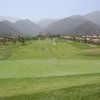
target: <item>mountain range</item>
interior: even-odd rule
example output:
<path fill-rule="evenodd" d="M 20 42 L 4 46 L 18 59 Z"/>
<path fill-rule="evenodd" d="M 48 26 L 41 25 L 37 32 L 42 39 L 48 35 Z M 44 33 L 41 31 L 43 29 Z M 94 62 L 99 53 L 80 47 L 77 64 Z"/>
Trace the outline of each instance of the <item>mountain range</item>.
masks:
<path fill-rule="evenodd" d="M 80 35 L 85 34 L 100 34 L 100 26 L 92 21 L 91 21 L 87 19 L 83 16 L 77 15 L 73 15 L 75 16 L 71 16 L 67 18 L 65 18 L 53 23 L 49 26 L 43 29 L 42 32 L 42 33 L 45 32 L 49 33 L 50 35 L 50 33 L 53 34 L 60 34 L 64 35 L 69 34 L 82 34 Z"/>
<path fill-rule="evenodd" d="M 41 27 L 38 25 L 29 20 L 25 19 L 27 20 L 20 20 L 14 23 L 10 22 L 6 20 L 0 22 L 0 36 L 6 37 L 10 36 L 8 37 L 14 36 L 12 37 L 20 35 L 23 36 L 34 36 L 38 34 L 41 30 Z"/>
<path fill-rule="evenodd" d="M 100 36 L 100 11 L 94 11 L 96 12 L 92 12 L 84 15 L 83 16 L 79 15 L 75 15 L 65 18 L 57 20 L 47 19 L 39 21 L 37 24 L 27 19 L 23 20 L 18 20 L 11 22 L 13 21 L 7 20 L 10 18 L 4 18 L 4 20 L 0 20 L 0 36 L 6 36 L 6 37 L 22 35 L 23 36 L 33 36 L 37 35 L 41 33 L 42 34 L 46 33 L 53 34 L 59 34 L 63 35 L 70 34 L 75 34 L 75 35 L 77 34 L 81 35 L 92 34 L 99 34 Z M 14 19 L 13 17 L 12 19 Z"/>
<path fill-rule="evenodd" d="M 85 15 L 84 17 L 89 20 L 100 26 L 100 11 L 94 11 L 96 12 L 92 12 Z"/>
<path fill-rule="evenodd" d="M 38 34 L 41 30 L 42 28 L 37 24 L 36 24 L 33 22 L 27 19 L 25 20 L 20 20 L 14 23 L 14 24 L 16 28 L 17 29 L 23 33 L 33 36 Z"/>

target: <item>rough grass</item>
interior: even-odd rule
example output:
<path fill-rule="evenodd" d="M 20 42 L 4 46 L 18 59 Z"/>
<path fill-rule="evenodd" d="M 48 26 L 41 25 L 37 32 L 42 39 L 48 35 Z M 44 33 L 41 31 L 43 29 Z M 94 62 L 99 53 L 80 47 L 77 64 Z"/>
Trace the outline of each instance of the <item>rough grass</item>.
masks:
<path fill-rule="evenodd" d="M 51 91 L 41 92 L 42 93 L 31 94 L 21 95 L 9 97 L 1 97 L 1 100 L 100 100 L 100 84 L 90 84 L 92 85 L 87 85 L 79 86 L 68 88 L 59 89 Z"/>
<path fill-rule="evenodd" d="M 53 77 L 55 76 L 49 77 L 33 78 L 20 78 L 16 79 L 18 78 L 8 79 L 10 78 L 6 79 L 0 79 L 0 96 L 2 97 L 6 96 L 10 96 L 24 94 L 32 94 L 36 93 L 45 92 L 47 91 L 59 89 L 66 88 L 74 86 L 78 86 L 90 84 L 99 84 L 100 82 L 100 74 L 88 74 L 84 75 L 85 74 L 81 75 L 77 75 L 63 76 L 57 76 Z"/>

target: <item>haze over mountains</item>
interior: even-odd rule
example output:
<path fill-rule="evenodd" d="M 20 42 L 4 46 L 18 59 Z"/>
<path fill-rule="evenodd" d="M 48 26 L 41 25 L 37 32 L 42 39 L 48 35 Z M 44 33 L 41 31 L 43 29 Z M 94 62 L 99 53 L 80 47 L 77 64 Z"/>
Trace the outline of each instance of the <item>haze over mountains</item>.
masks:
<path fill-rule="evenodd" d="M 57 19 L 44 19 L 42 20 L 41 20 L 37 23 L 43 28 L 44 28 L 48 26 L 57 21 Z"/>
<path fill-rule="evenodd" d="M 14 24 L 8 21 L 1 21 L 0 24 L 0 36 L 6 37 L 13 36 L 22 35 L 22 31 L 21 33 L 20 31 L 15 28 L 17 27 L 14 27 Z"/>
<path fill-rule="evenodd" d="M 90 21 L 85 18 L 83 17 L 85 16 L 75 15 L 67 18 L 65 18 L 60 20 L 54 23 L 48 27 L 45 28 L 44 27 L 43 32 L 47 32 L 53 34 L 51 33 L 56 34 L 64 34 L 62 35 L 71 34 L 82 34 L 80 35 L 85 34 L 93 34 L 98 33 L 96 34 L 100 33 L 100 27 L 96 24 L 91 21 Z"/>
<path fill-rule="evenodd" d="M 100 26 L 100 11 L 94 11 L 96 12 L 92 12 L 85 15 L 84 17 L 89 20 L 95 23 Z"/>
<path fill-rule="evenodd" d="M 41 30 L 41 27 L 38 25 L 34 23 L 29 20 L 20 20 L 14 23 L 10 22 L 6 20 L 2 21 L 0 23 L 0 36 L 6 36 L 4 37 L 8 36 L 6 37 L 11 36 L 19 36 L 17 35 L 26 36 L 34 36 L 38 34 Z"/>
<path fill-rule="evenodd" d="M 0 21 L 6 20 L 12 22 L 13 23 L 19 20 L 20 20 L 20 19 L 12 17 L 6 17 L 0 16 Z"/>
<path fill-rule="evenodd" d="M 1 21 L 0 24 L 0 36 L 15 36 L 19 35 L 28 36 L 34 36 L 39 34 L 39 33 L 43 34 L 41 33 L 57 34 L 63 34 L 61 35 L 71 34 L 79 34 L 83 35 L 90 34 L 100 34 L 100 11 L 94 11 L 96 12 L 92 12 L 87 14 L 83 16 L 78 15 L 74 15 L 69 17 L 58 20 L 48 20 L 48 19 L 37 22 L 39 23 L 37 24 L 27 19 L 25 20 L 18 20 L 12 23 L 12 21 L 8 20 L 9 18 L 6 19 Z"/>
<path fill-rule="evenodd" d="M 27 19 L 25 20 L 21 20 L 14 23 L 16 27 L 16 29 L 17 29 L 23 33 L 33 36 L 38 34 L 41 30 L 41 27 L 38 25 Z"/>

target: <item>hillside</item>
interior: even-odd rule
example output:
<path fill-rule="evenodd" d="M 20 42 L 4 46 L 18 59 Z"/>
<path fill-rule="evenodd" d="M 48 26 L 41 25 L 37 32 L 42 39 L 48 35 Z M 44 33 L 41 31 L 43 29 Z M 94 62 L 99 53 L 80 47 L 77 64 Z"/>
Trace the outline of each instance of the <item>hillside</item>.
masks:
<path fill-rule="evenodd" d="M 82 35 L 85 34 L 83 35 L 88 35 L 99 34 L 100 36 L 100 27 L 94 23 L 89 21 L 87 21 L 83 23 L 78 26 L 69 32 L 71 34 Z"/>
<path fill-rule="evenodd" d="M 13 26 L 13 23 L 7 21 L 4 21 L 0 22 L 0 36 L 8 37 L 11 36 L 16 36 L 20 34 L 21 36 L 22 33 Z"/>
<path fill-rule="evenodd" d="M 0 36 L 6 36 L 4 37 L 15 36 L 19 36 L 17 35 L 26 36 L 33 36 L 40 32 L 41 28 L 40 26 L 34 23 L 29 20 L 24 20 L 18 21 L 14 23 L 10 22 L 6 20 L 2 21 L 0 23 Z"/>
<path fill-rule="evenodd" d="M 100 26 L 100 11 L 96 11 L 89 13 L 83 16 L 85 17 L 85 18 L 91 21 Z"/>
<path fill-rule="evenodd" d="M 76 16 L 73 16 L 66 18 L 60 20 L 47 27 L 43 29 L 43 32 L 45 32 L 53 34 L 72 34 L 77 33 L 75 34 L 79 33 L 77 34 L 83 34 L 89 32 L 87 33 L 92 32 L 92 33 L 91 34 L 95 32 L 100 32 L 98 25 L 94 24 L 93 22 L 89 21 L 82 16 L 74 15 Z M 75 30 L 75 32 L 72 31 Z M 92 28 L 92 31 L 91 30 Z"/>
<path fill-rule="evenodd" d="M 33 36 L 38 34 L 41 30 L 41 27 L 38 25 L 27 19 L 26 20 L 22 20 L 15 22 L 16 29 L 20 30 L 22 32 Z"/>

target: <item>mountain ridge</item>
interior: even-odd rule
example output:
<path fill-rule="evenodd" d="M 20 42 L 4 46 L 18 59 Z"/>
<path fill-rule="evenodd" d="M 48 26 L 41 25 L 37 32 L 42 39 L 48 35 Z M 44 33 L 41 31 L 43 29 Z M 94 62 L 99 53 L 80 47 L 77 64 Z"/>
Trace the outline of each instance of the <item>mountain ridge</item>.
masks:
<path fill-rule="evenodd" d="M 91 12 L 82 16 L 83 15 L 75 15 L 67 17 L 62 19 L 56 20 L 51 20 L 49 19 L 50 22 L 45 24 L 44 26 L 46 27 L 41 27 L 41 26 L 28 19 L 20 20 L 19 20 L 15 22 L 14 23 L 9 21 L 10 20 L 6 20 L 0 21 L 0 36 L 14 36 L 18 35 L 29 36 L 35 36 L 39 34 L 39 33 L 43 33 L 58 34 L 62 34 L 60 35 L 66 34 L 64 35 L 71 34 L 82 34 L 80 35 L 89 34 L 100 34 L 100 11 L 94 11 L 96 12 Z"/>

